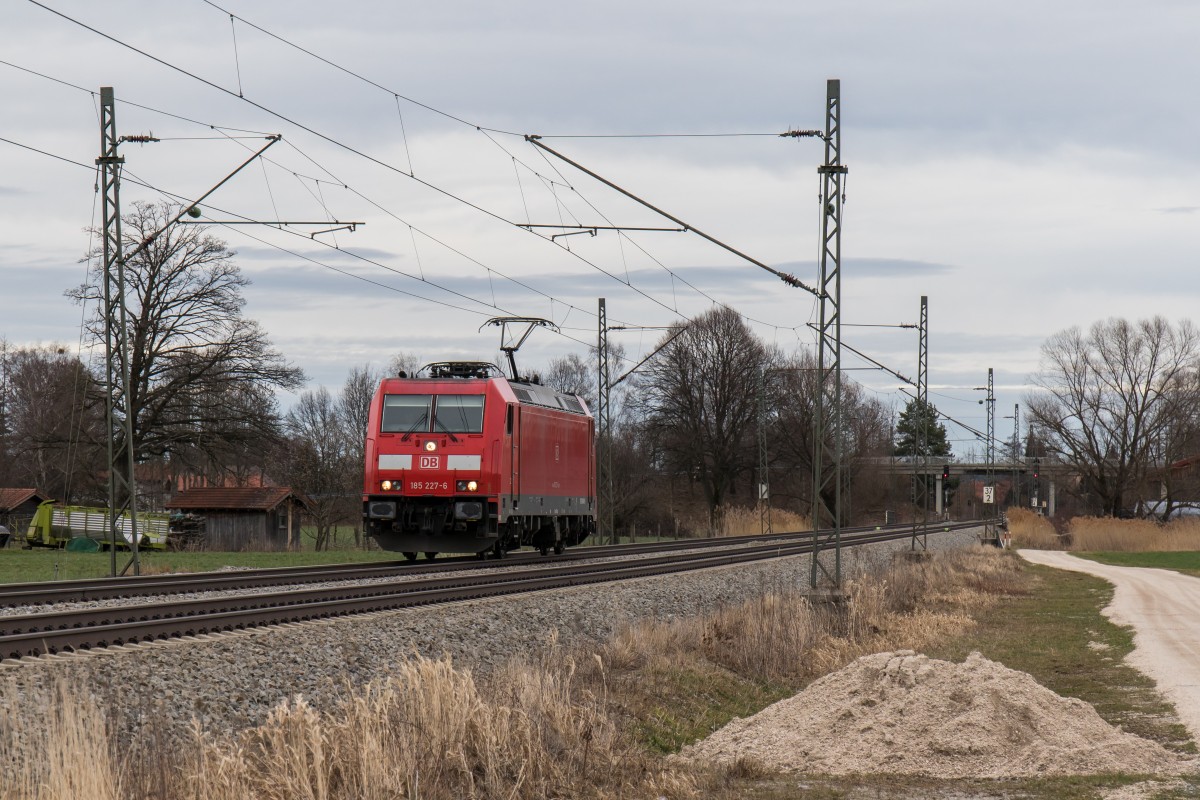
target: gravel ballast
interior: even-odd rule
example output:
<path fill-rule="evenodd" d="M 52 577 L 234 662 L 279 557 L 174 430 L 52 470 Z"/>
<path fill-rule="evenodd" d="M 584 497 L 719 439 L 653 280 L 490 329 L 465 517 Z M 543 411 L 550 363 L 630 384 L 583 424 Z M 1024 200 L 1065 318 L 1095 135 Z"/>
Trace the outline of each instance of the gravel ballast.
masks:
<path fill-rule="evenodd" d="M 329 709 L 339 697 L 389 673 L 389 665 L 418 654 L 429 657 L 451 656 L 455 664 L 483 675 L 513 657 L 535 653 L 557 635 L 558 644 L 567 648 L 606 639 L 629 622 L 647 618 L 662 620 L 700 615 L 780 589 L 808 586 L 811 559 L 805 555 L 699 571 L 560 590 L 393 611 L 229 633 L 7 662 L 0 666 L 0 725 L 19 735 L 22 716 L 47 708 L 58 683 L 91 690 L 103 705 L 115 711 L 121 736 L 137 736 L 147 724 L 179 741 L 194 718 L 210 733 L 228 733 L 263 723 L 269 710 L 285 698 L 301 695 L 317 709 Z M 909 549 L 908 539 L 842 549 L 843 574 L 851 578 L 888 564 L 895 553 Z M 965 548 L 977 542 L 977 529 L 929 534 L 930 550 Z"/>

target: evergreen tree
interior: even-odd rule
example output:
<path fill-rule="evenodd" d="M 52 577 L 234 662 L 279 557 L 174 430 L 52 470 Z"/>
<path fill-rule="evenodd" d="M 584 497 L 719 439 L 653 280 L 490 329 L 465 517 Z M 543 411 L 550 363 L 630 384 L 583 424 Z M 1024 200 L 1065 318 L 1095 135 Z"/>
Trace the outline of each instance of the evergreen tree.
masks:
<path fill-rule="evenodd" d="M 922 427 L 926 428 L 926 447 L 923 454 L 930 457 L 947 457 L 951 455 L 951 447 L 948 441 L 946 428 L 939 420 L 939 415 L 935 406 L 912 399 L 901 413 L 896 429 L 894 454 L 900 456 L 921 455 L 918 445 L 921 439 Z"/>

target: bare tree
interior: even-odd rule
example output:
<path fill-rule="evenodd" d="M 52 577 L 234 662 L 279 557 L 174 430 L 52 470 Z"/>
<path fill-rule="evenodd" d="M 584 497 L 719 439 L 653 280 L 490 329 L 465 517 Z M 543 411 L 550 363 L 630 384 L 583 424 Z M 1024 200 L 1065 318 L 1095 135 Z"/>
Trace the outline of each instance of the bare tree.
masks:
<path fill-rule="evenodd" d="M 1025 397 L 1033 430 L 1051 454 L 1063 460 L 1079 478 L 1078 492 L 1097 512 L 1114 515 L 1125 513 L 1152 493 L 1146 482 L 1154 469 L 1167 466 L 1163 461 L 1187 441 L 1200 405 L 1200 332 L 1186 319 L 1176 327 L 1160 317 L 1134 322 L 1114 318 L 1094 323 L 1085 335 L 1078 327 L 1055 334 L 1042 346 L 1042 367 L 1032 380 L 1040 390 Z"/>
<path fill-rule="evenodd" d="M 390 360 L 387 369 L 387 374 L 393 376 L 398 376 L 402 371 L 410 377 L 416 373 L 422 365 L 420 358 L 417 354 L 404 351 L 398 351 Z"/>
<path fill-rule="evenodd" d="M 542 373 L 542 380 L 545 385 L 557 391 L 582 397 L 590 409 L 595 410 L 595 402 L 597 386 L 597 365 L 594 356 L 590 361 L 586 361 L 574 352 L 562 357 L 552 359 L 547 370 Z"/>
<path fill-rule="evenodd" d="M 798 512 L 807 515 L 811 506 L 815 430 L 813 423 L 819 371 L 814 354 L 807 352 L 775 362 L 769 369 L 764 383 L 768 410 L 768 453 L 770 460 L 772 495 L 794 503 Z M 886 500 L 886 478 L 870 459 L 887 455 L 890 448 L 889 411 L 877 400 L 867 395 L 859 384 L 843 380 L 842 415 L 845 433 L 843 444 L 843 479 L 851 491 L 843 493 L 843 517 L 849 519 L 848 498 L 857 499 L 859 514 L 876 511 Z M 824 498 L 829 509 L 834 507 L 834 487 L 830 485 Z M 826 427 L 827 446 L 831 446 L 833 432 Z"/>
<path fill-rule="evenodd" d="M 336 527 L 348 519 L 348 498 L 357 499 L 359 487 L 350 486 L 348 476 L 354 471 L 353 446 L 340 413 L 339 404 L 323 386 L 316 390 L 304 392 L 286 417 L 287 440 L 283 449 L 282 466 L 284 475 L 293 489 L 304 493 L 310 500 L 309 511 L 316 529 L 315 550 L 326 550 L 336 543 Z"/>
<path fill-rule="evenodd" d="M 769 352 L 732 308 L 716 307 L 690 321 L 684 330 L 647 363 L 641 386 L 649 426 L 664 455 L 701 485 L 708 506 L 710 527 L 716 528 L 721 508 L 736 488 L 736 480 L 754 466 L 754 427 L 757 412 L 756 377 L 769 360 Z M 679 333 L 675 328 L 667 336 Z"/>
<path fill-rule="evenodd" d="M 345 481 L 349 492 L 357 500 L 357 491 L 362 486 L 365 454 L 365 442 L 369 421 L 370 405 L 382 376 L 365 365 L 351 369 L 337 403 L 337 411 L 346 441 L 347 457 Z M 362 546 L 362 535 L 361 516 L 350 513 L 350 517 L 355 520 L 354 532 L 356 546 Z"/>
<path fill-rule="evenodd" d="M 101 483 L 106 459 L 103 410 L 94 403 L 95 379 L 82 362 L 59 347 L 5 349 L 0 354 L 0 409 L 3 413 L 0 428 L 0 457 L 3 461 L 3 485 L 18 484 L 35 488 L 65 502 L 95 501 L 104 495 Z"/>
<path fill-rule="evenodd" d="M 149 241 L 125 265 L 129 326 L 131 393 L 118 399 L 119 414 L 132 413 L 134 454 L 138 462 L 157 457 L 182 461 L 187 468 L 205 470 L 224 465 L 231 451 L 260 452 L 278 435 L 278 417 L 273 398 L 274 390 L 300 388 L 304 378 L 302 370 L 287 363 L 256 322 L 243 317 L 243 289 L 249 282 L 242 274 L 225 243 L 196 226 L 172 225 L 154 237 L 173 216 L 169 204 L 139 204 L 123 219 L 126 253 Z M 103 278 L 100 258 L 96 258 L 90 282 L 66 293 L 77 302 L 96 301 Z M 88 332 L 101 341 L 104 335 L 102 308 L 88 322 Z"/>

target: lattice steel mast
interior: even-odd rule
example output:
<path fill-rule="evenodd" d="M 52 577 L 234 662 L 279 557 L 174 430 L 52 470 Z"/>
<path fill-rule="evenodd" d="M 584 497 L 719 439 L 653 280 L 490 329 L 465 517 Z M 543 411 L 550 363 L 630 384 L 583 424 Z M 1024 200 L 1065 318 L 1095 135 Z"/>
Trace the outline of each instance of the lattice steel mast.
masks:
<path fill-rule="evenodd" d="M 599 504 L 597 541 L 603 541 L 606 533 L 612 538 L 612 544 L 616 543 L 612 508 L 613 502 L 611 467 L 611 430 L 610 393 L 611 387 L 610 356 L 608 342 L 608 332 L 605 298 L 599 298 L 598 309 L 598 347 L 597 437 L 598 483 Z"/>
<path fill-rule="evenodd" d="M 124 159 L 118 155 L 119 140 L 116 134 L 114 93 L 112 87 L 101 87 L 101 155 L 96 161 L 101 173 L 103 236 L 103 303 L 105 346 L 107 458 L 109 469 L 108 487 L 110 572 L 117 575 L 116 543 L 123 535 L 120 518 L 127 514 L 134 574 L 141 573 L 138 557 L 139 536 L 136 511 L 136 482 L 134 467 L 133 429 L 127 318 L 119 193 L 120 173 Z M 117 407 L 122 401 L 125 407 L 123 418 L 117 419 Z"/>
<path fill-rule="evenodd" d="M 1013 502 L 1010 504 L 1015 507 L 1020 507 L 1020 463 L 1021 459 L 1020 436 L 1020 425 L 1019 404 L 1014 404 L 1014 413 L 1013 417 L 1014 423 L 1012 455 L 1013 489 Z"/>
<path fill-rule="evenodd" d="M 769 479 L 769 459 L 767 443 L 767 425 L 768 421 L 766 387 L 766 377 L 767 369 L 765 365 L 759 369 L 757 393 L 758 405 L 758 449 L 759 453 L 758 464 L 758 498 L 760 521 L 760 533 L 767 534 L 772 533 Z"/>
<path fill-rule="evenodd" d="M 926 549 L 928 528 L 929 504 L 929 418 L 928 387 L 928 305 L 927 296 L 920 296 L 920 309 L 916 408 L 921 415 L 914 457 L 914 492 L 921 488 L 921 498 L 914 512 L 911 549 L 916 550 L 919 544 L 922 550 Z"/>
<path fill-rule="evenodd" d="M 986 487 L 990 488 L 992 500 L 991 507 L 988 511 L 989 515 L 985 524 L 985 540 L 995 541 L 997 537 L 996 523 L 995 468 L 995 412 L 994 379 L 993 368 L 988 368 L 988 374 L 986 404 L 987 413 L 986 446 Z"/>
<path fill-rule="evenodd" d="M 821 573 L 837 587 L 841 586 L 842 471 L 843 443 L 841 361 L 841 252 L 842 208 L 844 200 L 844 179 L 848 171 L 841 161 L 840 100 L 840 80 L 831 78 L 827 83 L 825 135 L 825 162 L 817 170 L 822 177 L 821 248 L 820 256 L 818 378 L 814 419 L 812 517 L 814 545 L 809 583 L 816 589 Z M 832 572 L 822 559 L 822 553 L 831 546 L 834 552 Z M 823 496 L 832 488 L 834 506 L 829 508 Z M 821 524 L 827 520 L 831 526 L 824 530 Z"/>

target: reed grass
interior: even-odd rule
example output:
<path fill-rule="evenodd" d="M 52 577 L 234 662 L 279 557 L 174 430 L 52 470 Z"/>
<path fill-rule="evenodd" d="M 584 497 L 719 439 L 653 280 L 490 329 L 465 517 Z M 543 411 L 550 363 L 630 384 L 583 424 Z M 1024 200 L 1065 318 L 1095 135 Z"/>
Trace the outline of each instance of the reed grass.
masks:
<path fill-rule="evenodd" d="M 1164 524 L 1149 520 L 1129 520 L 1093 517 L 1076 517 L 1070 521 L 1069 530 L 1072 550 L 1088 551 L 1135 552 L 1163 552 L 1200 551 L 1200 519 L 1189 517 L 1174 519 Z"/>
<path fill-rule="evenodd" d="M 763 526 L 762 508 L 730 507 L 723 510 L 721 516 L 721 527 L 717 532 L 717 536 L 746 536 L 762 534 Z M 811 530 L 811 525 L 808 518 L 785 509 L 771 508 L 769 512 L 772 530 L 778 532 Z"/>
<path fill-rule="evenodd" d="M 1051 550 L 1065 549 L 1066 543 L 1055 530 L 1050 520 L 1045 517 L 1023 508 L 1011 508 L 1006 513 L 1008 528 L 1012 538 L 1012 547 Z"/>

